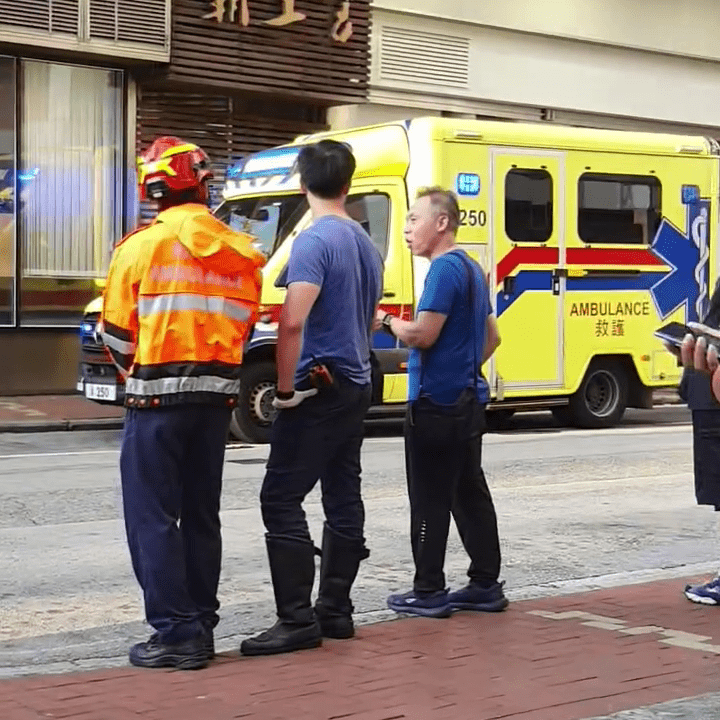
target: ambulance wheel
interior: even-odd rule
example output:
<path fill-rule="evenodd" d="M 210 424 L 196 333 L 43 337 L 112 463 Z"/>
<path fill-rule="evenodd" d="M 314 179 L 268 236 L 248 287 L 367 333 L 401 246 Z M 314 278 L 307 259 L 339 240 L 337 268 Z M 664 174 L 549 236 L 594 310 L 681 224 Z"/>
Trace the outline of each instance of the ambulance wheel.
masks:
<path fill-rule="evenodd" d="M 627 406 L 628 390 L 628 380 L 623 368 L 617 363 L 610 361 L 593 361 L 588 370 L 579 389 L 571 398 L 567 409 L 575 426 L 585 428 L 601 428 L 615 426 L 621 419 Z"/>
<path fill-rule="evenodd" d="M 275 363 L 271 361 L 265 361 L 247 364 L 243 369 L 241 380 L 241 387 L 238 405 L 233 413 L 230 428 L 231 434 L 237 439 L 247 443 L 262 444 L 269 442 L 271 426 L 277 412 L 272 405 L 276 390 L 277 378 Z"/>

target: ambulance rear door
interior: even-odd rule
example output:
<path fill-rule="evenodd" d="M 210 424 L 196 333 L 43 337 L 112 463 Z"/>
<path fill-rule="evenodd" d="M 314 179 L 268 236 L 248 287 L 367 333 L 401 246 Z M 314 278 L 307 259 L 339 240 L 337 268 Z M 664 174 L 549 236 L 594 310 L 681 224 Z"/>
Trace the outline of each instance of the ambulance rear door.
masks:
<path fill-rule="evenodd" d="M 495 387 L 500 400 L 506 392 L 516 396 L 532 395 L 534 391 L 563 387 L 563 299 L 565 288 L 565 157 L 563 152 L 522 148 L 492 147 L 489 152 L 492 204 L 489 220 L 494 301 L 502 341 L 491 364 L 491 387 Z"/>

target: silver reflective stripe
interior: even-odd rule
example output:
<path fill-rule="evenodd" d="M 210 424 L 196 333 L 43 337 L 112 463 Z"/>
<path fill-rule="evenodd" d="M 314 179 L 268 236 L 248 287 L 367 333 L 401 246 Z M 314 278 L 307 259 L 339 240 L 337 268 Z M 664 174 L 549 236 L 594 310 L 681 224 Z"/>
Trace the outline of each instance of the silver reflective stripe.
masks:
<path fill-rule="evenodd" d="M 242 322 L 246 321 L 250 315 L 248 308 L 243 303 L 219 296 L 208 296 L 197 294 L 165 294 L 161 295 L 140 297 L 138 304 L 138 313 L 141 318 L 156 314 L 163 314 L 174 311 L 183 311 L 187 310 L 224 315 L 232 319 Z"/>
<path fill-rule="evenodd" d="M 101 336 L 105 345 L 115 350 L 122 355 L 133 355 L 136 350 L 136 344 L 120 340 L 114 336 L 104 331 Z"/>
<path fill-rule="evenodd" d="M 240 390 L 240 380 L 226 379 L 214 376 L 198 376 L 196 377 L 177 377 L 152 380 L 143 380 L 135 378 L 128 378 L 126 384 L 126 393 L 133 395 L 164 395 L 188 392 L 210 392 L 236 396 Z"/>

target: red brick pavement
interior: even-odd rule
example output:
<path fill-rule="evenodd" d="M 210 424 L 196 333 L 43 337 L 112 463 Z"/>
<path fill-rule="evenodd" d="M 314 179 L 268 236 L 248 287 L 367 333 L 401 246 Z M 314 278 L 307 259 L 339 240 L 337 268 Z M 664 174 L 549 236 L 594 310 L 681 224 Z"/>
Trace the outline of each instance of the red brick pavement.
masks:
<path fill-rule="evenodd" d="M 41 425 L 45 423 L 56 423 L 113 419 L 121 420 L 124 412 L 122 407 L 99 404 L 78 395 L 48 395 L 13 397 L 0 397 L 0 428 L 27 425 Z"/>
<path fill-rule="evenodd" d="M 84 720 L 228 720 L 236 718 L 298 720 L 489 720 L 498 718 L 524 720 L 576 720 L 720 690 L 720 613 L 717 608 L 693 605 L 681 596 L 682 578 L 575 595 L 514 603 L 500 615 L 460 613 L 447 620 L 410 619 L 361 627 L 354 641 L 326 641 L 321 649 L 265 658 L 241 658 L 236 654 L 223 654 L 206 670 L 194 672 L 125 669 L 11 680 L 0 683 L 0 717 L 4 720 L 34 720 L 51 717 Z M 535 611 L 591 613 L 613 629 L 585 625 L 587 617 L 550 618 L 537 615 Z M 700 650 L 663 643 L 663 639 L 685 644 L 700 643 Z M 699 642 L 696 636 L 711 637 Z"/>

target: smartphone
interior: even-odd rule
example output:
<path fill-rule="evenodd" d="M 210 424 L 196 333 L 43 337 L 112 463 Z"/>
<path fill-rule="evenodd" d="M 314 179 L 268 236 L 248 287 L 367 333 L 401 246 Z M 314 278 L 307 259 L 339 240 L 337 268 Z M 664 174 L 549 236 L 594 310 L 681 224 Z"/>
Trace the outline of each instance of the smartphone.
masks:
<path fill-rule="evenodd" d="M 714 345 L 717 350 L 720 351 L 720 330 L 711 327 L 702 323 L 694 322 L 688 322 L 688 329 L 697 337 L 701 336 L 705 338 L 708 345 Z"/>
<path fill-rule="evenodd" d="M 663 341 L 679 348 L 681 347 L 685 337 L 689 334 L 696 336 L 699 334 L 689 326 L 676 322 L 672 322 L 655 331 L 654 335 Z"/>

